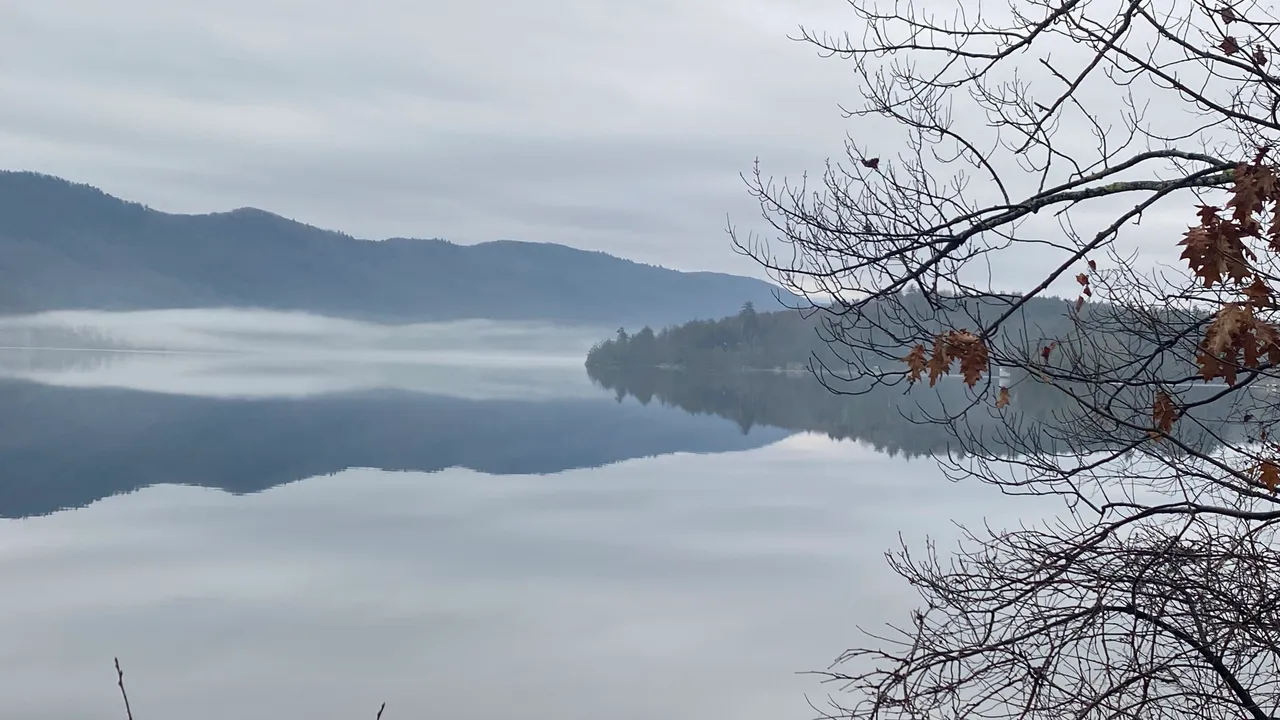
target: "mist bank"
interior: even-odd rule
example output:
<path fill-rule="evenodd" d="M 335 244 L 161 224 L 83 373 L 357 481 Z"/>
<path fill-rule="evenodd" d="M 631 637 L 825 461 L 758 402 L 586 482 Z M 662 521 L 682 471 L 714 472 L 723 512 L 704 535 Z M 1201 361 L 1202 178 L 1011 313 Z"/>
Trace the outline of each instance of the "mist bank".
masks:
<path fill-rule="evenodd" d="M 383 325 L 293 313 L 196 310 L 189 311 L 93 312 L 57 312 L 0 319 L 0 377 L 65 387 L 104 387 L 212 397 L 307 397 L 335 393 L 381 390 L 485 398 L 587 397 L 596 393 L 581 368 L 581 357 L 601 329 L 528 322 L 466 321 L 396 325 Z"/>
<path fill-rule="evenodd" d="M 0 345 L 29 348 L 154 350 L 159 351 L 258 352 L 302 350 L 309 352 L 371 350 L 462 350 L 580 357 L 604 328 L 529 321 L 466 320 L 399 324 L 383 324 L 298 312 L 257 311 L 231 308 L 142 311 L 58 311 L 0 317 Z"/>

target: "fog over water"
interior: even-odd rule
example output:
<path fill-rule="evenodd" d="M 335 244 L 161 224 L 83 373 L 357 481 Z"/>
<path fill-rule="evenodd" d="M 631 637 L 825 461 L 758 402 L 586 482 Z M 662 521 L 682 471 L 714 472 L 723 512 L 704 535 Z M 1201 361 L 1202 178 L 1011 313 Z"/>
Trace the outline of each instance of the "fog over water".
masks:
<path fill-rule="evenodd" d="M 295 396 L 380 389 L 433 392 L 470 397 L 536 397 L 550 394 L 597 395 L 582 370 L 582 360 L 593 342 L 609 335 L 611 330 L 585 327 L 568 328 L 535 323 L 500 323 L 483 320 L 394 326 L 380 325 L 301 314 L 226 310 L 178 310 L 128 313 L 60 312 L 0 319 L 0 362 L 0 376 L 68 386 L 108 386 L 150 391 L 215 396 Z"/>
<path fill-rule="evenodd" d="M 839 689 L 797 672 L 824 668 L 866 628 L 904 617 L 913 597 L 885 568 L 883 554 L 903 538 L 917 546 L 929 534 L 946 544 L 958 534 L 951 519 L 1002 525 L 1028 516 L 1029 501 L 943 480 L 931 460 L 888 457 L 858 442 L 762 426 L 743 431 L 731 419 L 623 397 L 591 384 L 581 364 L 588 346 L 613 330 L 479 323 L 386 327 L 298 315 L 213 311 L 155 313 L 65 313 L 0 320 L 0 339 L 56 339 L 64 349 L 0 350 L 0 512 L 0 574 L 9 590 L 0 595 L 0 706 L 12 717 L 118 719 L 123 713 L 111 661 L 121 657 L 135 717 L 216 720 L 230 717 L 371 718 L 385 700 L 384 720 L 431 717 L 458 719 L 562 718 L 803 720 L 816 714 L 808 705 Z"/>

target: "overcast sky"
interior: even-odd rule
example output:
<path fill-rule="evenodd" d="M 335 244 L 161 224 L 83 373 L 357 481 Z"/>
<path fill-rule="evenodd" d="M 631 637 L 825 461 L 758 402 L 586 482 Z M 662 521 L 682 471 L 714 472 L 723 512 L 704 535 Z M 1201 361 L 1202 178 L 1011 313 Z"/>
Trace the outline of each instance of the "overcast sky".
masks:
<path fill-rule="evenodd" d="M 724 233 L 726 215 L 748 224 L 759 215 L 739 176 L 757 157 L 779 174 L 819 169 L 825 157 L 840 153 L 846 129 L 836 103 L 855 99 L 849 68 L 786 38 L 803 22 L 848 27 L 840 0 L 650 0 L 633 4 L 578 0 L 368 0 L 358 3 L 341 0 L 46 0 L 0 4 L 0 166 L 53 173 L 170 212 L 211 212 L 249 205 L 361 237 L 436 236 L 467 243 L 503 238 L 558 242 L 683 269 L 751 270 L 752 264 L 734 254 Z"/>

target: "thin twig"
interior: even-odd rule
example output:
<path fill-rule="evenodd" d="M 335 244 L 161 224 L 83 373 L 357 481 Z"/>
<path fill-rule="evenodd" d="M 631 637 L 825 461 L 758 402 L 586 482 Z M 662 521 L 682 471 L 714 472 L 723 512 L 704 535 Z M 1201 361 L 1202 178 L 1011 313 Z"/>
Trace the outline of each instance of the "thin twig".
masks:
<path fill-rule="evenodd" d="M 128 720 L 133 720 L 130 704 L 123 680 L 123 674 L 118 657 L 115 657 L 115 666 L 117 673 L 118 683 L 124 702 Z M 380 718 L 381 713 L 379 713 Z"/>
<path fill-rule="evenodd" d="M 385 709 L 387 703 L 383 702 L 376 716 L 375 720 L 381 720 L 383 712 Z"/>

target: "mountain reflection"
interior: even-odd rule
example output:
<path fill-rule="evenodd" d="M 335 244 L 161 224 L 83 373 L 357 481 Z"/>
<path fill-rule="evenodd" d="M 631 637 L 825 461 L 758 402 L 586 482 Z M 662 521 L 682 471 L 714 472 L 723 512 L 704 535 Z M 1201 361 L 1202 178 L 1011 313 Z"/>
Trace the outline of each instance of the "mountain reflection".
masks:
<path fill-rule="evenodd" d="M 337 341 L 257 350 L 154 353 L 119 352 L 13 351 L 0 353 L 0 517 L 23 517 L 83 506 L 105 497 L 157 484 L 187 484 L 244 494 L 352 468 L 428 472 L 457 467 L 492 474 L 546 474 L 677 452 L 718 453 L 761 448 L 800 431 L 865 442 L 887 455 L 925 456 L 953 450 L 957 441 L 945 426 L 921 421 L 965 403 L 962 385 L 943 382 L 937 392 L 886 388 L 854 397 L 834 395 L 811 378 L 755 372 L 695 372 L 597 367 L 584 374 L 580 357 L 551 348 L 526 348 L 520 352 L 415 341 L 400 347 L 345 347 Z M 1042 384 L 1014 383 L 1013 402 L 1004 414 L 982 405 L 969 412 L 967 428 L 993 452 L 1017 452 L 1019 442 L 1072 444 L 1072 438 L 1037 437 L 1031 421 L 1031 437 L 1010 438 L 1008 416 L 1036 420 L 1065 411 Z M 1206 406 L 1199 423 L 1179 422 L 1177 432 L 1202 434 L 1187 440 L 1210 443 L 1212 433 L 1239 433 L 1241 426 L 1230 420 L 1254 409 Z"/>
<path fill-rule="evenodd" d="M 431 472 L 457 466 L 491 474 L 544 474 L 675 452 L 713 453 L 751 449 L 777 442 L 792 433 L 779 428 L 743 435 L 728 422 L 629 403 L 618 404 L 606 397 L 545 399 L 475 399 L 445 395 L 387 391 L 331 394 L 300 398 L 226 398 L 158 393 L 106 387 L 76 388 L 0 380 L 0 517 L 23 517 L 83 506 L 102 498 L 156 484 L 189 484 L 245 494 L 354 467 Z"/>

